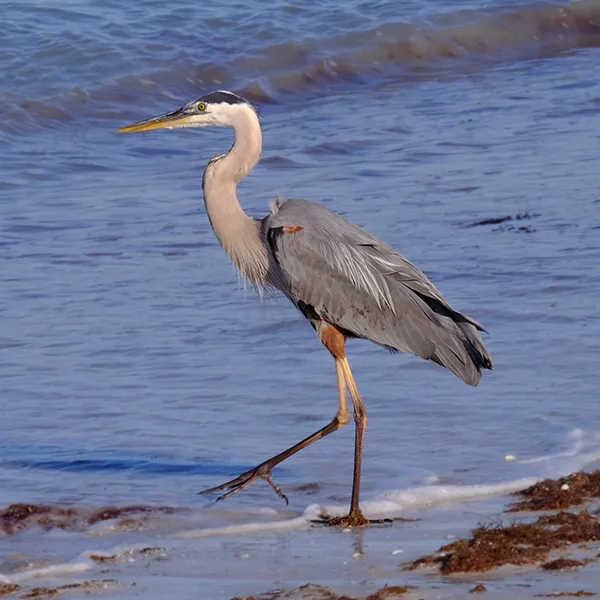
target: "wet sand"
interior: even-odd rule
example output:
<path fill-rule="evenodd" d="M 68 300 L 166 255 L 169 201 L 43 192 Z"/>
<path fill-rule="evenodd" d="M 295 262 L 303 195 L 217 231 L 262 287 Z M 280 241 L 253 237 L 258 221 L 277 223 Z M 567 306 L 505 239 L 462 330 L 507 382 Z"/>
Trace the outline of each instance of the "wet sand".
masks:
<path fill-rule="evenodd" d="M 382 598 L 453 598 L 466 594 L 486 593 L 486 598 L 575 597 L 588 597 L 600 594 L 600 509 L 597 504 L 600 497 L 600 470 L 589 473 L 579 472 L 556 480 L 546 479 L 514 494 L 517 499 L 504 510 L 508 518 L 499 519 L 473 529 L 470 536 L 440 547 L 436 553 L 424 555 L 401 566 L 406 571 L 419 571 L 425 574 L 426 585 L 416 586 L 385 586 L 367 595 L 341 595 L 333 588 L 307 584 L 298 588 L 275 591 L 256 596 L 242 597 L 248 600 L 252 598 L 268 600 L 378 600 Z M 470 583 L 467 574 L 485 574 L 493 583 Z M 520 567 L 519 573 L 525 580 L 532 579 L 532 583 L 516 583 L 512 580 L 516 572 L 509 567 Z M 577 571 L 585 567 L 589 568 L 583 577 L 560 577 L 562 573 Z M 559 575 L 544 581 L 539 574 L 544 571 Z M 575 578 L 587 583 L 587 589 L 579 588 L 572 583 Z M 532 522 L 530 512 L 540 515 Z M 556 587 L 554 591 L 546 591 L 548 585 Z M 520 586 L 521 590 L 516 594 L 514 586 Z M 581 510 L 572 510 L 583 505 L 587 506 Z"/>
<path fill-rule="evenodd" d="M 495 499 L 503 514 L 494 517 L 489 504 L 478 508 L 486 517 L 470 524 L 470 534 L 414 558 L 402 548 L 389 549 L 399 544 L 421 549 L 431 548 L 431 541 L 417 537 L 448 538 L 465 529 L 464 517 L 473 511 L 461 509 L 463 520 L 453 520 L 451 506 L 441 513 L 351 530 L 312 525 L 306 533 L 296 532 L 304 549 L 314 546 L 307 554 L 294 553 L 294 560 L 275 566 L 276 578 L 268 569 L 269 538 L 259 535 L 254 539 L 215 538 L 214 555 L 203 557 L 203 568 L 220 563 L 223 570 L 236 573 L 232 580 L 238 589 L 247 581 L 248 595 L 229 594 L 226 584 L 218 597 L 270 600 L 367 600 L 433 598 L 458 598 L 480 593 L 486 598 L 586 597 L 600 594 L 600 470 L 589 473 L 579 472 L 556 480 L 546 479 L 511 495 Z M 125 598 L 142 589 L 151 569 L 166 576 L 172 568 L 159 568 L 175 558 L 165 539 L 189 534 L 190 509 L 141 505 L 95 508 L 17 503 L 0 510 L 0 536 L 46 536 L 57 530 L 69 535 L 84 535 L 89 539 L 130 532 L 147 532 L 157 542 L 157 523 L 161 523 L 164 544 L 132 547 L 120 546 L 111 551 L 86 551 L 87 566 L 77 563 L 63 565 L 62 577 L 85 571 L 85 579 L 49 583 L 62 569 L 43 560 L 33 561 L 17 555 L 3 561 L 0 573 L 0 596 L 21 598 L 78 597 L 91 594 Z M 352 553 L 331 584 L 331 549 L 348 548 L 344 538 L 351 540 Z M 259 591 L 272 580 L 299 582 L 295 585 Z M 136 562 L 141 586 L 127 570 Z M 166 577 L 167 587 L 180 585 L 179 580 Z M 323 557 L 317 564 L 309 558 L 313 552 Z"/>

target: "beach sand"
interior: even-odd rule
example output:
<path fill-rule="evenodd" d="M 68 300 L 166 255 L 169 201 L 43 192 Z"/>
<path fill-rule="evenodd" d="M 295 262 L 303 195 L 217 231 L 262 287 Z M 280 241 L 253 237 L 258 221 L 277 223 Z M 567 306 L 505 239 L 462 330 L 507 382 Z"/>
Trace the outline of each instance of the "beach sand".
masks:
<path fill-rule="evenodd" d="M 299 517 L 282 520 L 279 531 L 260 531 L 221 536 L 202 528 L 202 510 L 170 507 L 132 506 L 100 508 L 12 504 L 0 513 L 0 535 L 14 542 L 14 553 L 0 561 L 0 596 L 21 598 L 70 597 L 157 598 L 178 597 L 313 600 L 459 598 L 481 593 L 486 598 L 585 597 L 600 594 L 600 522 L 597 504 L 600 493 L 600 470 L 537 483 L 518 494 L 459 503 L 448 502 L 433 509 L 416 511 L 405 518 L 358 529 L 334 529 L 306 521 L 304 526 L 291 527 Z M 56 546 L 68 540 L 72 560 L 57 561 Z M 255 521 L 270 522 L 275 514 L 267 511 Z"/>

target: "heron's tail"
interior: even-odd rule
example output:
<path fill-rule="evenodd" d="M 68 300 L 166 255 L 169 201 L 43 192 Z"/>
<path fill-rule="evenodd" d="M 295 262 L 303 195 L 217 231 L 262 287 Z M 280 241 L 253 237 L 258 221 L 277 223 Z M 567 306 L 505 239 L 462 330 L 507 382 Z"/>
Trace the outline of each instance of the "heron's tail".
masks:
<path fill-rule="evenodd" d="M 493 370 L 493 363 L 491 355 L 485 346 L 479 332 L 482 327 L 467 318 L 465 320 L 453 321 L 456 336 L 462 345 L 461 352 L 456 352 L 456 346 L 437 347 L 434 356 L 430 359 L 447 368 L 469 385 L 476 386 L 480 381 L 483 369 Z"/>

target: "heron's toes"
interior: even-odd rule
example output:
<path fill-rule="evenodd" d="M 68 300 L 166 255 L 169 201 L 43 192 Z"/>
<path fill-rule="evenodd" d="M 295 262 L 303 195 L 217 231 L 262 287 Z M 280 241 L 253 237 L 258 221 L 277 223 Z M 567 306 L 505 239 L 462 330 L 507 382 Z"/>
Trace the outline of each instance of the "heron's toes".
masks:
<path fill-rule="evenodd" d="M 259 477 L 256 475 L 243 474 L 235 480 L 221 489 L 230 489 L 228 491 L 217 498 L 217 502 L 223 500 L 237 493 L 242 491 L 249 486 Z"/>
<path fill-rule="evenodd" d="M 286 496 L 272 478 L 271 468 L 268 464 L 264 463 L 242 474 L 236 478 L 219 486 L 198 492 L 203 495 L 220 491 L 228 490 L 216 499 L 218 501 L 223 500 L 242 491 L 248 487 L 258 479 L 263 479 L 269 484 L 279 497 L 283 499 L 287 505 L 288 501 Z"/>
<path fill-rule="evenodd" d="M 267 472 L 257 475 L 269 483 L 269 484 L 278 496 L 285 501 L 286 504 L 289 504 L 289 501 L 286 495 L 282 491 L 272 478 L 270 468 Z"/>

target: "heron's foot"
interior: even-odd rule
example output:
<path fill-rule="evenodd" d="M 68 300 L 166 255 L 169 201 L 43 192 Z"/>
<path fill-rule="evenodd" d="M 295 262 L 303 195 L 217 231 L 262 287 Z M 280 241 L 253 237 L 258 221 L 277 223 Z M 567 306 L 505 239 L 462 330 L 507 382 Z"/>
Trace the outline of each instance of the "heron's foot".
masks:
<path fill-rule="evenodd" d="M 271 469 L 271 464 L 267 461 L 242 474 L 236 478 L 219 486 L 201 491 L 199 494 L 203 495 L 226 490 L 228 491 L 217 498 L 217 501 L 223 500 L 235 494 L 244 490 L 257 480 L 262 479 L 266 481 L 280 498 L 288 504 L 288 499 L 272 478 Z"/>
<path fill-rule="evenodd" d="M 365 527 L 369 525 L 373 525 L 391 523 L 392 519 L 367 519 L 359 508 L 354 510 L 351 510 L 349 514 L 341 517 L 331 517 L 322 515 L 320 519 L 314 522 L 330 527 L 351 528 Z"/>

